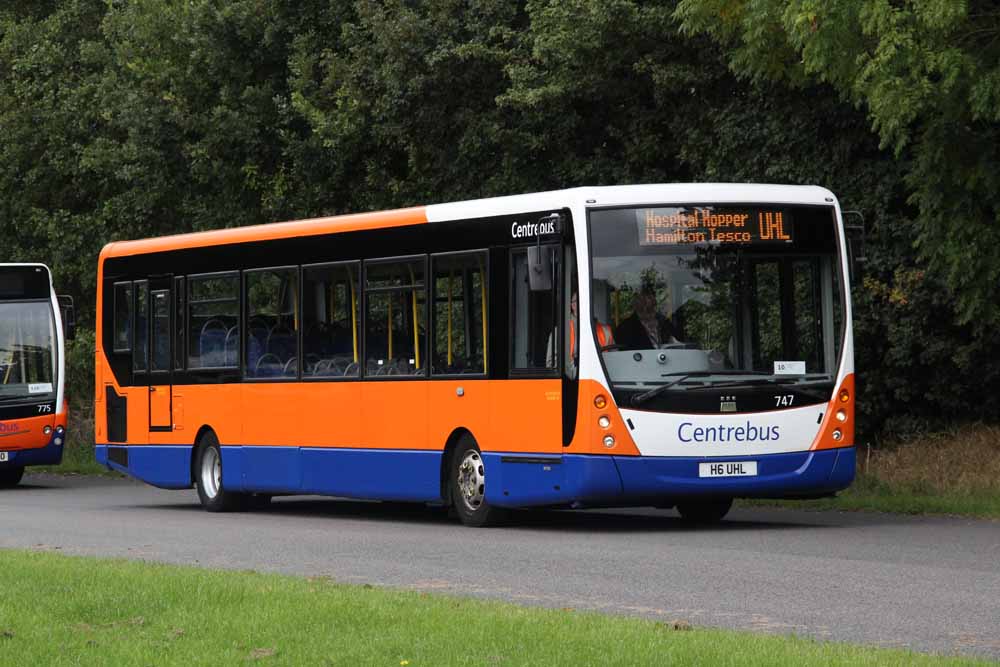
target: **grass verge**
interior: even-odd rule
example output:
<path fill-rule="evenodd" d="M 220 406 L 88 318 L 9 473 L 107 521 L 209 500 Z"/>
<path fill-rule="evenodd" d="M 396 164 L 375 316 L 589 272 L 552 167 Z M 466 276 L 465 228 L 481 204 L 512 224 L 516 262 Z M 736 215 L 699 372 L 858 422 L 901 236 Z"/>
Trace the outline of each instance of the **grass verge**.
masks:
<path fill-rule="evenodd" d="M 803 509 L 864 510 L 913 514 L 945 514 L 1000 519 L 1000 427 L 977 424 L 886 443 L 878 448 L 858 447 L 858 477 L 854 484 L 835 498 L 810 501 L 740 501 L 744 506 L 778 505 Z"/>
<path fill-rule="evenodd" d="M 605 665 L 698 664 L 839 665 L 986 665 L 984 661 L 921 655 L 903 651 L 852 646 L 802 639 L 698 628 L 684 632 L 685 625 L 562 610 L 549 610 L 360 586 L 338 585 L 324 578 L 302 578 L 246 572 L 225 572 L 135 562 L 71 557 L 39 552 L 0 550 L 0 663 L 15 665 L 186 665 L 199 664 L 440 666 L 445 665 Z"/>

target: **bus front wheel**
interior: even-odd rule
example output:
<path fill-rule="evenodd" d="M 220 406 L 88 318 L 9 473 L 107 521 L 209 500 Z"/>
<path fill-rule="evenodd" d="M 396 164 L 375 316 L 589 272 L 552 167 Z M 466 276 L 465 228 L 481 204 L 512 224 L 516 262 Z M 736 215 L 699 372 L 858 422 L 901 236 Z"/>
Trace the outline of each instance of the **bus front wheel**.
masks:
<path fill-rule="evenodd" d="M 221 451 L 217 437 L 212 433 L 207 433 L 201 438 L 197 451 L 197 458 L 195 468 L 195 481 L 200 501 L 205 510 L 212 512 L 224 512 L 242 509 L 244 505 L 244 495 L 224 490 L 222 479 L 222 460 Z"/>
<path fill-rule="evenodd" d="M 461 522 L 467 526 L 478 527 L 493 525 L 501 521 L 505 513 L 501 508 L 491 506 L 485 498 L 486 478 L 486 467 L 480 451 L 474 440 L 468 434 L 459 443 L 452 460 L 450 479 L 451 495 L 454 508 Z"/>
<path fill-rule="evenodd" d="M 676 507 L 682 518 L 689 523 L 698 524 L 707 524 L 718 523 L 727 515 L 733 504 L 733 498 L 709 499 L 677 503 Z"/>
<path fill-rule="evenodd" d="M 20 483 L 24 473 L 24 467 L 12 467 L 8 468 L 0 469 L 0 488 L 8 488 L 16 486 Z"/>

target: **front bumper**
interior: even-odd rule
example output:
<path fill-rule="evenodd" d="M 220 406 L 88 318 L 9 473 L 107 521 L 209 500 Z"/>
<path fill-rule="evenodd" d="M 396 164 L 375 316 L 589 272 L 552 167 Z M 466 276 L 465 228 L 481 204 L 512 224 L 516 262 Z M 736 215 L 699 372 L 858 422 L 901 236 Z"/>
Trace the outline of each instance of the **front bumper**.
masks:
<path fill-rule="evenodd" d="M 844 448 L 766 455 L 744 455 L 728 457 L 616 457 L 615 461 L 622 480 L 624 494 L 630 497 L 658 497 L 725 496 L 755 498 L 790 498 L 828 495 L 848 487 L 855 478 L 856 451 L 853 446 Z M 699 477 L 699 463 L 720 463 L 756 460 L 759 474 L 751 477 Z"/>
<path fill-rule="evenodd" d="M 64 429 L 63 433 L 52 432 L 46 445 L 39 448 L 8 450 L 8 460 L 0 463 L 0 469 L 21 467 L 37 465 L 56 465 L 61 463 L 67 435 Z M 56 439 L 60 439 L 60 444 L 56 444 Z"/>

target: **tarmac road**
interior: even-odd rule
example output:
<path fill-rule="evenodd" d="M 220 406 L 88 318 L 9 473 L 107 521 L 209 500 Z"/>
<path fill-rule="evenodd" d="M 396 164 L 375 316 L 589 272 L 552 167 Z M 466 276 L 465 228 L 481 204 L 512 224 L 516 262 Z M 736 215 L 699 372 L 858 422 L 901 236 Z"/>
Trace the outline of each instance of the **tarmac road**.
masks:
<path fill-rule="evenodd" d="M 509 600 L 516 603 L 636 615 L 701 625 L 813 636 L 824 639 L 1000 659 L 1000 522 L 950 518 L 913 518 L 882 514 L 811 512 L 771 509 L 736 510 L 719 527 L 691 529 L 671 510 L 538 511 L 523 513 L 508 528 L 465 529 L 440 509 L 309 497 L 276 498 L 268 510 L 239 514 L 208 514 L 199 508 L 195 491 L 163 491 L 125 479 L 28 475 L 19 488 L 0 491 L 0 548 L 54 549 L 67 554 L 114 556 L 200 566 L 328 576 L 341 581 Z"/>

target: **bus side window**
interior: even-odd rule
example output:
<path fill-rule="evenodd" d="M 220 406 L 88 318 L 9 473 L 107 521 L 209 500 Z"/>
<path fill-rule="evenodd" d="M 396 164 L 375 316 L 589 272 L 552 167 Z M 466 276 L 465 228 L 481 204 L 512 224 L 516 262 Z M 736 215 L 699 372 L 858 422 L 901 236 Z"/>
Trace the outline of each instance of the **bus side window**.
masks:
<path fill-rule="evenodd" d="M 297 268 L 281 268 L 245 271 L 246 302 L 248 323 L 245 351 L 246 363 L 246 377 L 264 378 L 297 377 L 299 313 L 298 302 L 299 295 Z"/>
<path fill-rule="evenodd" d="M 238 367 L 239 321 L 239 276 L 235 273 L 194 275 L 188 277 L 188 369 L 229 368 Z"/>
<path fill-rule="evenodd" d="M 487 367 L 487 319 L 488 301 L 486 273 L 487 252 L 481 252 L 432 256 L 433 360 L 432 373 L 437 374 L 485 374 Z"/>
<path fill-rule="evenodd" d="M 426 373 L 426 313 L 424 273 L 425 259 L 397 260 L 385 263 L 365 262 L 366 300 L 365 338 L 366 376 L 422 375 Z"/>
<path fill-rule="evenodd" d="M 148 315 L 149 309 L 148 296 L 149 290 L 147 281 L 135 281 L 135 335 L 133 349 L 133 371 L 146 371 L 148 367 Z"/>
<path fill-rule="evenodd" d="M 114 335 L 113 352 L 130 352 L 132 348 L 132 325 L 131 316 L 133 308 L 132 295 L 132 284 L 128 282 L 114 283 Z"/>
<path fill-rule="evenodd" d="M 358 284 L 359 262 L 303 266 L 303 375 L 307 377 L 328 378 L 358 377 L 360 373 L 360 343 L 359 330 L 361 297 Z"/>
<path fill-rule="evenodd" d="M 558 369 L 558 358 L 561 346 L 556 324 L 558 320 L 559 246 L 541 246 L 545 261 L 533 267 L 529 266 L 527 249 L 514 249 L 511 253 L 511 293 L 512 305 L 511 314 L 512 370 L 519 371 L 553 372 Z M 528 271 L 541 268 L 551 274 L 534 282 L 543 289 L 533 289 Z"/>

